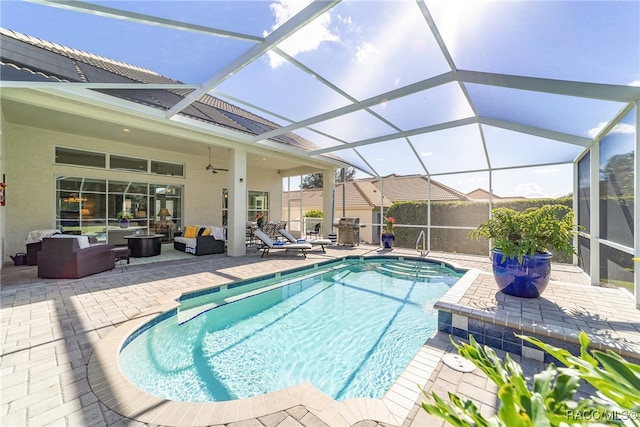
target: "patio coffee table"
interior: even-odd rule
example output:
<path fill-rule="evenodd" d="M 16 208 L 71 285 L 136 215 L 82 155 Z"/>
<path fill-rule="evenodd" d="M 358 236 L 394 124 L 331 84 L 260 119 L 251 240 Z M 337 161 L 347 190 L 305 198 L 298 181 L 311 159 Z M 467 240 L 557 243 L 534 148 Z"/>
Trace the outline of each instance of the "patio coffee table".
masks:
<path fill-rule="evenodd" d="M 161 241 L 165 234 L 138 234 L 134 235 L 127 235 L 122 237 L 127 240 L 129 248 L 131 252 L 131 257 L 147 257 L 160 255 L 161 251 Z"/>

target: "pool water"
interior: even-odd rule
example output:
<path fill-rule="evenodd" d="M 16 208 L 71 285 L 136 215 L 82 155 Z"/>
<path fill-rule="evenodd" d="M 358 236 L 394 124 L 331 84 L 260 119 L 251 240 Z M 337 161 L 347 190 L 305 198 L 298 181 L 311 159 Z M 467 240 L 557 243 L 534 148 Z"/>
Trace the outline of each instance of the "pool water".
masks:
<path fill-rule="evenodd" d="M 140 331 L 126 343 L 120 354 L 120 365 L 126 376 L 138 387 L 154 395 L 172 400 L 198 402 L 231 400 L 251 397 L 307 382 L 337 400 L 358 397 L 381 398 L 437 327 L 437 313 L 432 306 L 463 274 L 435 263 L 392 259 L 354 260 L 333 263 L 308 271 L 297 272 L 293 277 L 284 276 L 257 282 L 235 284 L 219 291 L 185 300 L 177 313 Z"/>

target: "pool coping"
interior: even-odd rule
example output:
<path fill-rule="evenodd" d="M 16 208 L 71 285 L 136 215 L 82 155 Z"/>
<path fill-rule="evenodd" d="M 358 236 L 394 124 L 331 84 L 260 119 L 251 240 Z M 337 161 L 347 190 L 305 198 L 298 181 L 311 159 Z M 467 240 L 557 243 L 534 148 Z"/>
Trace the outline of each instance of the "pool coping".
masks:
<path fill-rule="evenodd" d="M 136 318 L 123 323 L 97 343 L 87 365 L 87 376 L 90 387 L 104 405 L 123 416 L 145 423 L 178 426 L 214 425 L 232 423 L 260 417 L 297 406 L 302 405 L 322 421 L 332 426 L 351 425 L 363 420 L 373 420 L 399 426 L 407 417 L 421 393 L 420 387 L 427 383 L 445 351 L 440 345 L 430 345 L 429 339 L 419 350 L 381 399 L 365 398 L 353 398 L 338 402 L 309 383 L 301 384 L 273 392 L 249 398 L 229 401 L 199 403 L 174 401 L 158 397 L 141 390 L 126 378 L 118 363 L 120 350 L 130 336 L 154 319 L 176 309 L 181 296 L 194 290 L 182 292 L 177 291 L 164 296 L 155 308 L 147 311 Z M 460 271 L 467 271 L 451 288 L 445 295 L 459 293 L 459 285 L 466 289 L 478 274 L 473 270 L 467 270 L 452 263 L 432 258 L 405 256 L 372 256 L 345 257 L 339 260 L 350 258 L 372 259 L 379 258 L 413 259 L 438 263 Z M 230 281 L 217 286 L 224 286 L 234 282 Z"/>

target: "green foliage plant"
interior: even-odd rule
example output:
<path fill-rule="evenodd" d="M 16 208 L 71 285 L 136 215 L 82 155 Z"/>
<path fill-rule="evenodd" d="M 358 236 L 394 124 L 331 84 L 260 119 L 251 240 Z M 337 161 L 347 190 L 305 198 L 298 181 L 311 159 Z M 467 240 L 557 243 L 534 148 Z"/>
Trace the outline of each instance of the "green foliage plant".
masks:
<path fill-rule="evenodd" d="M 304 217 L 311 218 L 323 218 L 323 211 L 319 210 L 308 210 L 304 215 Z"/>
<path fill-rule="evenodd" d="M 132 214 L 122 211 L 117 213 L 117 219 L 122 220 L 128 220 L 133 219 L 133 215 Z"/>
<path fill-rule="evenodd" d="M 384 217 L 385 227 L 385 233 L 389 234 L 393 234 L 394 232 L 394 228 L 396 221 L 394 217 L 390 216 L 386 217 Z"/>
<path fill-rule="evenodd" d="M 504 363 L 489 346 L 480 346 L 471 335 L 468 343 L 454 344 L 460 355 L 471 361 L 498 386 L 498 397 L 501 403 L 497 413 L 488 418 L 482 415 L 476 405 L 471 401 L 449 391 L 449 402 L 434 393 L 422 392 L 434 403 L 424 402 L 421 407 L 430 414 L 446 421 L 455 426 L 520 427 L 548 426 L 607 425 L 640 426 L 640 366 L 627 361 L 612 351 L 587 350 L 590 342 L 586 334 L 581 331 L 580 338 L 581 352 L 579 357 L 565 350 L 544 343 L 532 337 L 515 335 L 543 349 L 566 366 L 557 368 L 552 362 L 542 371 L 534 375 L 532 385 L 528 385 L 520 365 L 507 354 Z M 597 395 L 577 400 L 575 394 L 583 380 L 591 384 L 597 390 Z"/>
<path fill-rule="evenodd" d="M 531 207 L 521 213 L 509 208 L 499 208 L 493 209 L 491 218 L 470 233 L 471 237 L 476 238 L 486 237 L 493 240 L 493 247 L 501 251 L 504 257 L 511 258 L 517 257 L 520 263 L 525 255 L 533 256 L 537 253 L 547 253 L 552 249 L 562 254 L 572 255 L 576 253 L 572 240 L 577 232 L 577 227 L 574 223 L 574 215 L 572 209 L 562 204 L 547 204 L 539 207 Z"/>

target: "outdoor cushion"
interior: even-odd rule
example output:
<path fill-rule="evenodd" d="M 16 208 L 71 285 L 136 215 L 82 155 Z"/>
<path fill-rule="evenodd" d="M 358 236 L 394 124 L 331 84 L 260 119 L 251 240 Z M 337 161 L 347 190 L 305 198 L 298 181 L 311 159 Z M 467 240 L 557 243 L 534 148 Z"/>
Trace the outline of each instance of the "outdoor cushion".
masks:
<path fill-rule="evenodd" d="M 292 249 L 298 249 L 302 252 L 304 257 L 306 258 L 306 250 L 311 249 L 312 245 L 309 243 L 284 243 L 278 244 L 265 233 L 258 229 L 254 231 L 254 236 L 263 242 L 262 247 L 258 248 L 258 250 L 262 249 L 262 253 L 261 257 L 264 257 L 265 254 L 268 254 L 270 249 L 283 249 L 287 250 Z"/>

